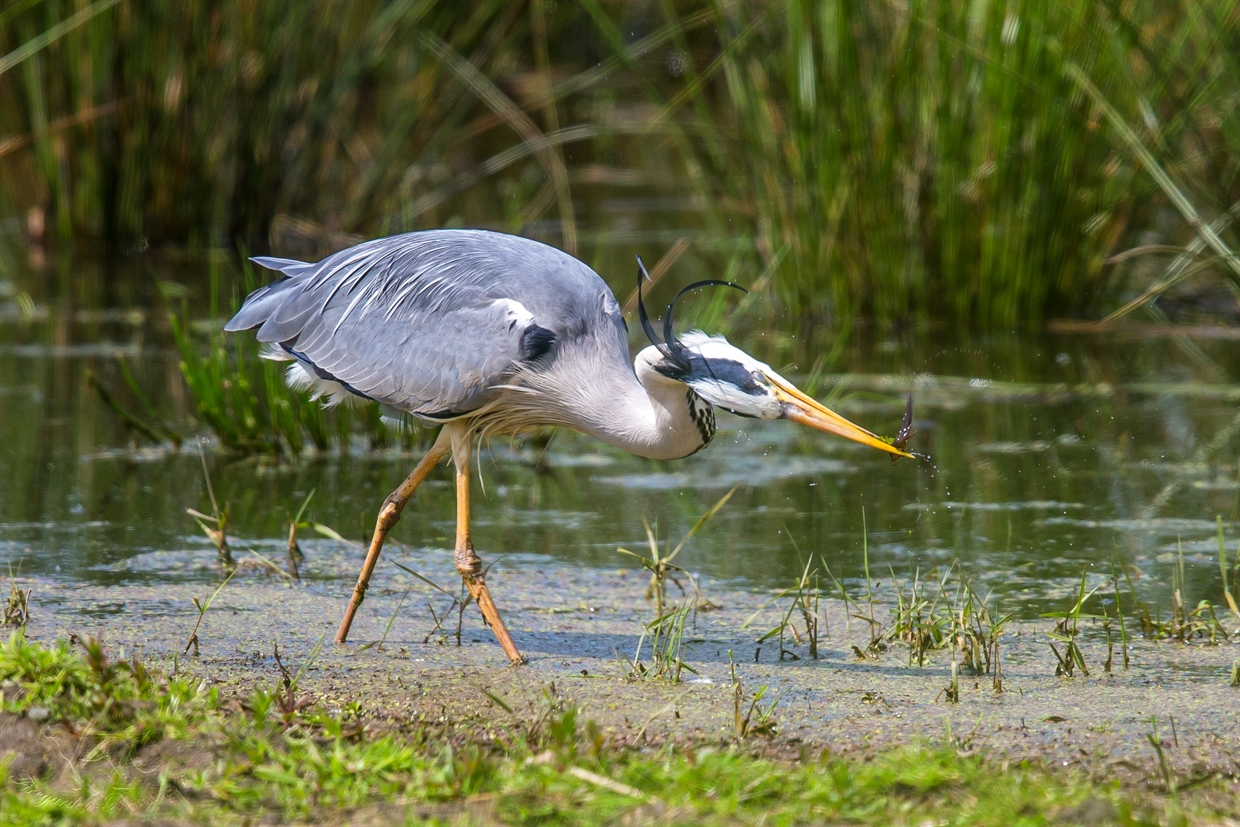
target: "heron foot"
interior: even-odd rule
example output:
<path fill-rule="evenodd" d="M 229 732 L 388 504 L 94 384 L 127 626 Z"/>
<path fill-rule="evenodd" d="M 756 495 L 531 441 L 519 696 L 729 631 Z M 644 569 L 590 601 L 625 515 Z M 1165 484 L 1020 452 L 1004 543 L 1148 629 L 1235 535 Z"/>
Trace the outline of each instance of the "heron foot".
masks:
<path fill-rule="evenodd" d="M 475 552 L 470 541 L 466 540 L 455 552 L 454 557 L 455 566 L 472 597 L 481 610 L 484 620 L 490 627 L 505 653 L 515 666 L 526 662 L 513 641 L 501 618 L 485 582 L 485 570 L 481 560 Z"/>

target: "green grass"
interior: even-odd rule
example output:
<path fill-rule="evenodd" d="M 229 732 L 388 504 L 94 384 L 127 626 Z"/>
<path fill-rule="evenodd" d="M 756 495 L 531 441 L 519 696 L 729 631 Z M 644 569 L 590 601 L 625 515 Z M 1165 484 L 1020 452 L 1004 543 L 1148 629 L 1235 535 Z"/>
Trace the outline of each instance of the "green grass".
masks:
<path fill-rule="evenodd" d="M 0 678 L 7 687 L 4 713 L 29 715 L 39 707 L 55 738 L 96 740 L 99 745 L 82 759 L 57 765 L 43 778 L 8 778 L 0 787 L 0 820 L 11 825 L 92 824 L 133 817 L 222 824 L 311 819 L 321 823 L 404 823 L 406 818 L 525 824 L 684 823 L 697 824 L 843 822 L 858 824 L 1062 824 L 1087 800 L 1105 815 L 1089 823 L 1134 825 L 1177 822 L 1184 814 L 1219 815 L 1238 803 L 1222 784 L 1209 782 L 1190 793 L 1158 795 L 1138 787 L 1025 764 L 1008 765 L 924 743 L 857 758 L 805 754 L 776 760 L 736 746 L 675 746 L 633 751 L 609 745 L 596 726 L 579 721 L 574 708 L 549 696 L 547 714 L 498 743 L 474 743 L 466 733 L 418 727 L 398 732 L 372 732 L 360 706 L 328 714 L 302 698 L 288 669 L 284 685 L 260 688 L 246 698 L 226 700 L 189 677 L 169 678 L 132 661 L 110 662 L 98 644 L 38 646 L 17 633 L 0 646 Z M 157 766 L 134 764 L 144 747 L 163 747 Z"/>
<path fill-rule="evenodd" d="M 218 706 L 218 693 L 197 678 L 169 677 L 146 667 L 136 656 L 128 659 L 107 651 L 101 639 L 74 637 L 49 648 L 28 642 L 21 630 L 12 632 L 6 642 L 0 644 L 0 685 L 6 687 L 2 708 L 5 713 L 20 714 L 63 723 L 72 731 L 98 742 L 95 753 L 100 755 L 118 750 L 129 752 L 162 739 L 186 737 L 213 714 Z"/>

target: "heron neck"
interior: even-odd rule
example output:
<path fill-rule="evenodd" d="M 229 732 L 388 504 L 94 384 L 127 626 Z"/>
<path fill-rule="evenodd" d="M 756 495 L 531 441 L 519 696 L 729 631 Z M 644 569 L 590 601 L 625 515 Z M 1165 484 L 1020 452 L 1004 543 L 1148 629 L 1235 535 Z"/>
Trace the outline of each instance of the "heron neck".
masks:
<path fill-rule="evenodd" d="M 685 384 L 665 377 L 651 369 L 639 358 L 634 366 L 633 381 L 626 382 L 622 388 L 599 388 L 589 423 L 582 423 L 581 430 L 638 456 L 654 459 L 679 459 L 692 454 L 709 444 L 715 430 L 713 408 Z"/>
<path fill-rule="evenodd" d="M 525 373 L 491 417 L 484 429 L 497 433 L 519 433 L 541 426 L 566 427 L 582 432 L 634 454 L 651 459 L 679 459 L 694 453 L 709 443 L 715 429 L 713 409 L 685 384 L 665 377 L 650 368 L 645 354 L 640 354 L 631 369 L 623 351 L 599 353 L 597 349 L 585 348 L 562 351 L 556 371 Z"/>

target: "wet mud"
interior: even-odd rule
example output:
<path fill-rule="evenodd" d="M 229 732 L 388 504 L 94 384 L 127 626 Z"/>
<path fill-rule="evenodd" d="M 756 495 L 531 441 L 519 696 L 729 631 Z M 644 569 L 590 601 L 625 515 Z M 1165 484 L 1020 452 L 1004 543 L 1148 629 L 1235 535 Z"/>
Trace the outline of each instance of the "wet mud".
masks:
<path fill-rule="evenodd" d="M 473 605 L 461 614 L 460 643 L 451 598 L 383 561 L 345 647 L 330 643 L 350 590 L 344 585 L 360 558 L 359 549 L 324 542 L 308 544 L 302 584 L 249 564 L 218 593 L 198 629 L 198 654 L 183 652 L 199 614 L 192 601 L 210 598 L 214 585 L 170 582 L 105 586 L 35 579 L 29 637 L 45 642 L 74 633 L 101 635 L 110 650 L 136 653 L 164 669 L 190 671 L 237 695 L 280 680 L 274 652 L 300 677 L 301 690 L 330 709 L 348 709 L 379 728 L 428 723 L 461 730 L 473 738 L 504 740 L 532 725 L 554 702 L 575 705 L 616 744 L 735 743 L 737 702 L 729 660 L 733 660 L 744 714 L 760 689 L 773 731 L 748 741 L 776 753 L 821 752 L 867 754 L 914 741 L 946 742 L 965 752 L 981 751 L 1003 761 L 1031 760 L 1111 776 L 1155 777 L 1157 758 L 1149 736 L 1160 739 L 1173 770 L 1183 779 L 1235 773 L 1240 759 L 1239 689 L 1229 683 L 1240 645 L 1143 641 L 1130 626 L 1130 667 L 1123 669 L 1119 634 L 1113 634 L 1112 671 L 1103 670 L 1108 645 L 1098 629 L 1085 624 L 1080 640 L 1089 675 L 1059 676 L 1048 639 L 1054 620 L 1011 624 L 1001 640 L 1002 691 L 996 691 L 992 675 L 959 674 L 959 702 L 948 701 L 952 652 L 935 650 L 923 665 L 910 664 L 907 646 L 897 643 L 871 657 L 858 656 L 871 639 L 868 607 L 823 598 L 824 628 L 815 660 L 804 642 L 786 641 L 782 660 L 778 640 L 755 641 L 779 623 L 791 600 L 702 580 L 702 604 L 686 623 L 682 682 L 631 677 L 633 659 L 651 664 L 650 642 L 642 635 L 656 608 L 645 596 L 650 576 L 640 570 L 494 566 L 487 581 L 527 664 L 511 667 Z M 401 562 L 455 594 L 458 587 L 447 550 L 403 548 L 392 551 Z M 202 553 L 187 553 L 169 565 L 196 568 L 213 565 Z M 880 587 L 873 610 L 876 621 L 888 624 L 891 614 Z M 695 598 L 681 593 L 669 583 L 670 603 Z"/>

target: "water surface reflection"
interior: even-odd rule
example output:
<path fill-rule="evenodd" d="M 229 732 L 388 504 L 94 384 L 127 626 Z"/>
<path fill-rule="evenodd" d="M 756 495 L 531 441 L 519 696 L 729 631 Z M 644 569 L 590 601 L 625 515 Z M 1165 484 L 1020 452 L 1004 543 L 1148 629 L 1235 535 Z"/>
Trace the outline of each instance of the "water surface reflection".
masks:
<path fill-rule="evenodd" d="M 1031 616 L 1071 590 L 1084 569 L 1097 579 L 1108 575 L 1113 550 L 1136 568 L 1144 598 L 1166 602 L 1172 567 L 1182 550 L 1192 599 L 1221 597 L 1216 517 L 1222 515 L 1229 556 L 1235 558 L 1240 484 L 1236 461 L 1238 417 L 1237 350 L 1229 339 L 1141 339 L 1112 334 L 1009 334 L 962 342 L 957 331 L 886 332 L 855 332 L 832 366 L 807 379 L 849 417 L 880 433 L 896 433 L 910 387 L 917 398 L 916 448 L 933 456 L 933 463 L 897 463 L 860 446 L 791 426 L 720 416 L 720 432 L 709 450 L 675 464 L 639 460 L 573 434 L 558 434 L 546 448 L 496 441 L 481 456 L 474 541 L 499 566 L 538 566 L 549 560 L 609 569 L 631 565 L 614 548 L 644 545 L 643 515 L 665 536 L 678 537 L 732 485 L 741 486 L 729 505 L 687 546 L 681 560 L 689 569 L 761 590 L 790 583 L 806 554 L 820 555 L 838 576 L 860 578 L 865 543 L 874 573 L 904 576 L 955 560 L 1010 607 Z M 128 279 L 14 276 L 0 295 L 0 557 L 22 573 L 101 583 L 157 582 L 164 577 L 214 579 L 213 552 L 184 512 L 208 505 L 197 451 L 135 443 L 86 382 L 87 371 L 114 378 L 117 358 L 126 359 L 154 404 L 180 423 L 192 413 L 149 269 Z M 207 454 L 216 492 L 230 503 L 232 523 L 244 545 L 281 549 L 288 515 L 314 489 L 311 517 L 355 539 L 368 535 L 376 507 L 415 461 L 409 453 L 359 451 L 283 462 Z M 826 329 L 807 339 L 788 319 L 772 318 L 765 332 L 741 337 L 757 356 L 800 379 L 834 343 Z M 410 546 L 447 546 L 452 531 L 453 495 L 445 473 L 422 488 L 395 537 Z"/>

